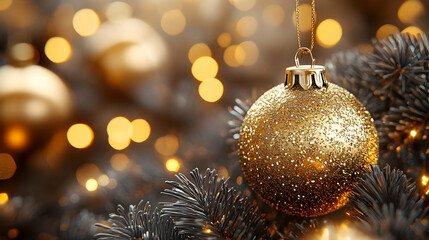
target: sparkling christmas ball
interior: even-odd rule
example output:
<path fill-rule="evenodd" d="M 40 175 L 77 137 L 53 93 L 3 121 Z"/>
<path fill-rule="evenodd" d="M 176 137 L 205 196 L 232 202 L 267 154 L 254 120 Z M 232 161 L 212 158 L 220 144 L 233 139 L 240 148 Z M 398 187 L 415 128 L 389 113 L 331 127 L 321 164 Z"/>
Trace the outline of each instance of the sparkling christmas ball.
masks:
<path fill-rule="evenodd" d="M 240 131 L 239 146 L 239 156 L 243 172 L 247 181 L 254 191 L 269 205 L 288 214 L 306 217 L 313 217 L 323 215 L 334 211 L 345 205 L 348 201 L 348 194 L 352 191 L 352 186 L 363 173 L 364 169 L 372 164 L 376 164 L 378 157 L 378 137 L 372 118 L 361 103 L 348 91 L 332 83 L 323 86 L 318 76 L 315 81 L 319 87 L 308 85 L 304 87 L 281 84 L 264 93 L 251 107 L 247 113 Z"/>

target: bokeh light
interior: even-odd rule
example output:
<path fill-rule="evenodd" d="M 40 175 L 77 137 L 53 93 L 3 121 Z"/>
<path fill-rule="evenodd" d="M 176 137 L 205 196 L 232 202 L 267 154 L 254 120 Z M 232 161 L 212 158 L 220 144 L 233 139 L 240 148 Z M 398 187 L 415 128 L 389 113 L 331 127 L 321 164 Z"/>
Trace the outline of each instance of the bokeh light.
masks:
<path fill-rule="evenodd" d="M 11 55 L 15 60 L 22 61 L 28 61 L 33 59 L 35 55 L 35 51 L 33 46 L 31 44 L 27 43 L 18 43 L 14 45 L 13 45 L 11 49 Z"/>
<path fill-rule="evenodd" d="M 300 31 L 305 32 L 309 31 L 311 28 L 311 16 L 312 12 L 311 7 L 309 4 L 301 4 L 299 7 L 299 19 Z M 292 20 L 294 25 L 296 26 L 296 12 L 294 12 L 292 16 Z"/>
<path fill-rule="evenodd" d="M 411 130 L 410 132 L 410 136 L 413 137 L 415 137 L 417 135 L 417 131 L 415 130 Z"/>
<path fill-rule="evenodd" d="M 180 34 L 185 29 L 186 23 L 186 19 L 182 12 L 177 9 L 172 10 L 168 11 L 162 15 L 161 22 L 161 26 L 165 33 L 166 33 L 173 36 Z"/>
<path fill-rule="evenodd" d="M 425 10 L 425 9 L 421 1 L 417 0 L 407 0 L 402 4 L 398 10 L 397 14 L 400 21 L 404 23 L 412 24 L 416 23 L 417 19 L 424 14 Z"/>
<path fill-rule="evenodd" d="M 176 153 L 178 149 L 179 145 L 178 137 L 172 134 L 170 134 L 159 138 L 155 141 L 155 147 L 156 151 L 165 156 L 170 156 Z"/>
<path fill-rule="evenodd" d="M 93 192 L 91 191 L 96 191 L 98 187 L 98 183 L 97 180 L 93 179 L 92 177 L 90 180 L 89 178 L 86 182 L 85 186 L 88 191 Z"/>
<path fill-rule="evenodd" d="M 209 78 L 213 78 L 217 75 L 218 69 L 218 65 L 215 59 L 212 58 L 207 56 L 205 56 L 197 59 L 193 64 L 191 70 L 193 76 L 198 80 L 202 81 Z"/>
<path fill-rule="evenodd" d="M 242 36 L 243 37 L 249 37 L 255 34 L 257 30 L 258 26 L 258 22 L 257 21 L 254 17 L 250 16 L 245 16 L 238 20 L 236 27 L 238 34 Z"/>
<path fill-rule="evenodd" d="M 256 44 L 252 41 L 246 41 L 239 44 L 235 51 L 235 57 L 237 61 L 238 62 L 242 65 L 246 66 L 250 66 L 256 63 L 257 60 L 259 56 L 259 50 Z"/>
<path fill-rule="evenodd" d="M 46 42 L 45 47 L 45 53 L 49 60 L 50 60 L 55 63 L 61 63 L 67 61 L 70 57 L 72 53 L 72 50 L 70 45 L 68 41 L 65 39 L 61 37 L 52 37 Z"/>
<path fill-rule="evenodd" d="M 24 127 L 17 125 L 19 126 L 12 126 L 6 130 L 4 138 L 5 140 L 5 144 L 10 148 L 16 150 L 20 150 L 24 149 L 27 145 L 29 140 L 29 137 L 27 131 Z"/>
<path fill-rule="evenodd" d="M 232 38 L 230 34 L 226 32 L 225 32 L 223 33 L 222 33 L 218 36 L 217 41 L 218 45 L 224 48 L 229 46 L 231 44 Z"/>
<path fill-rule="evenodd" d="M 110 163 L 113 169 L 117 171 L 121 171 L 125 170 L 128 166 L 130 162 L 129 158 L 125 154 L 121 153 L 117 153 L 113 155 L 110 160 Z"/>
<path fill-rule="evenodd" d="M 399 33 L 399 29 L 395 26 L 390 24 L 385 24 L 378 29 L 376 33 L 376 38 L 380 40 L 381 39 L 387 38 L 388 36 L 392 34 Z"/>
<path fill-rule="evenodd" d="M 98 29 L 100 25 L 100 20 L 97 14 L 94 10 L 85 8 L 78 11 L 74 14 L 72 22 L 73 22 L 73 26 L 76 32 L 80 35 L 85 37 L 94 34 Z"/>
<path fill-rule="evenodd" d="M 127 139 L 124 141 L 119 142 L 115 140 L 110 137 L 108 139 L 109 144 L 113 149 L 118 150 L 122 150 L 126 148 L 130 145 L 131 142 L 130 139 Z"/>
<path fill-rule="evenodd" d="M 206 44 L 202 43 L 196 43 L 198 44 L 194 44 L 190 49 L 188 53 L 188 58 L 191 63 L 193 63 L 199 58 L 205 56 L 211 56 L 211 51 L 209 47 Z"/>
<path fill-rule="evenodd" d="M 174 158 L 172 158 L 167 160 L 165 165 L 167 170 L 171 172 L 178 172 L 180 168 L 180 164 L 178 160 Z"/>
<path fill-rule="evenodd" d="M 236 56 L 238 56 L 245 53 L 243 49 L 240 49 L 241 47 L 237 45 L 231 45 L 225 49 L 223 56 L 223 59 L 226 64 L 231 67 L 236 67 L 240 66 L 240 62 L 237 60 Z M 237 49 L 238 47 L 238 51 Z"/>
<path fill-rule="evenodd" d="M 114 118 L 108 123 L 107 127 L 107 131 L 109 138 L 110 139 L 114 142 L 118 143 L 122 143 L 129 142 L 133 132 L 133 128 L 131 122 L 126 118 L 122 116 L 119 116 Z"/>
<path fill-rule="evenodd" d="M 422 178 L 422 185 L 426 186 L 428 183 L 429 182 L 429 178 L 427 176 L 423 175 Z"/>
<path fill-rule="evenodd" d="M 87 125 L 82 123 L 72 125 L 68 130 L 67 133 L 67 137 L 68 141 L 72 146 L 76 148 L 81 149 L 88 147 L 93 141 L 94 137 L 94 134 L 91 128 Z"/>
<path fill-rule="evenodd" d="M 284 20 L 285 16 L 284 10 L 283 9 L 280 5 L 276 4 L 271 4 L 267 6 L 266 6 L 263 11 L 262 14 L 263 19 L 267 25 L 271 26 L 276 27 L 280 26 Z M 308 20 L 304 20 L 303 18 L 303 22 L 305 22 Z"/>
<path fill-rule="evenodd" d="M 116 1 L 111 3 L 106 7 L 105 14 L 108 20 L 113 21 L 120 20 L 126 18 L 128 18 L 132 16 L 132 11 L 133 11 L 130 5 L 124 2 L 120 1 Z"/>
<path fill-rule="evenodd" d="M 219 100 L 222 97 L 224 89 L 222 82 L 217 79 L 213 78 L 209 78 L 200 83 L 198 91 L 199 91 L 199 94 L 202 99 L 208 102 L 215 102 Z"/>
<path fill-rule="evenodd" d="M 3 192 L 4 193 L 0 193 L 0 205 L 3 205 L 7 203 L 9 199 L 9 197 L 7 193 Z"/>
<path fill-rule="evenodd" d="M 100 175 L 100 176 L 97 181 L 100 186 L 106 186 L 108 185 L 110 181 L 109 177 L 105 174 L 104 174 Z"/>
<path fill-rule="evenodd" d="M 8 233 L 8 237 L 11 239 L 17 238 L 19 234 L 19 230 L 15 228 L 13 228 L 9 230 Z"/>
<path fill-rule="evenodd" d="M 411 26 L 409 27 L 408 27 L 401 31 L 401 33 L 409 33 L 416 36 L 419 35 L 424 34 L 424 32 L 419 28 L 415 26 Z"/>
<path fill-rule="evenodd" d="M 95 164 L 91 163 L 86 163 L 79 166 L 76 171 L 76 178 L 80 185 L 85 186 L 88 179 L 92 179 L 90 178 L 97 179 L 101 174 L 100 170 Z"/>
<path fill-rule="evenodd" d="M 13 0 L 0 0 L 0 11 L 3 11 L 8 9 L 11 5 Z"/>
<path fill-rule="evenodd" d="M 142 119 L 136 119 L 131 122 L 131 123 L 133 131 L 131 136 L 131 140 L 135 142 L 139 143 L 143 142 L 149 138 L 151 130 L 151 128 L 149 124 L 146 120 Z"/>
<path fill-rule="evenodd" d="M 230 3 L 238 9 L 242 11 L 247 11 L 253 8 L 256 2 L 256 0 L 229 0 Z"/>
<path fill-rule="evenodd" d="M 316 38 L 319 44 L 323 47 L 327 48 L 335 46 L 340 40 L 342 36 L 342 28 L 341 26 L 336 20 L 332 19 L 327 19 L 320 23 L 316 31 Z"/>
<path fill-rule="evenodd" d="M 6 153 L 0 153 L 0 180 L 4 180 L 9 179 L 15 174 L 17 167 L 15 161 L 11 155 Z"/>

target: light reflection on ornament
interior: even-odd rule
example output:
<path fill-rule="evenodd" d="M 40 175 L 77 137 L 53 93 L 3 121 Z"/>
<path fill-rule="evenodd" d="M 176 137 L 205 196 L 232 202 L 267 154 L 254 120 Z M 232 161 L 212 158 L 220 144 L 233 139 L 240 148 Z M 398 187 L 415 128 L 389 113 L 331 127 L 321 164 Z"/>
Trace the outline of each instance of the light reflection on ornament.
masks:
<path fill-rule="evenodd" d="M 193 63 L 199 58 L 205 56 L 211 57 L 211 51 L 209 47 L 206 44 L 202 43 L 199 43 L 195 44 L 189 49 L 188 54 L 188 58 L 191 63 Z"/>
<path fill-rule="evenodd" d="M 209 78 L 213 78 L 217 75 L 218 71 L 218 65 L 215 59 L 212 58 L 207 56 L 205 56 L 197 59 L 193 64 L 191 70 L 192 74 L 197 80 L 202 81 Z"/>
<path fill-rule="evenodd" d="M 401 31 L 401 33 L 408 33 L 413 35 L 417 37 L 419 35 L 421 35 L 425 33 L 419 28 L 415 26 L 410 26 Z"/>
<path fill-rule="evenodd" d="M 424 14 L 425 10 L 423 4 L 418 0 L 408 0 L 404 2 L 403 3 L 398 10 L 397 14 L 400 21 L 404 23 L 413 24 L 417 21 L 418 18 Z"/>
<path fill-rule="evenodd" d="M 167 48 L 165 43 L 159 34 L 148 24 L 138 19 L 132 18 L 125 18 L 103 23 L 95 34 L 86 39 L 87 47 L 89 53 L 96 64 L 101 70 L 103 77 L 111 87 L 118 88 L 127 91 L 136 89 L 136 85 L 142 80 L 151 76 L 159 70 L 166 63 L 167 57 Z"/>
<path fill-rule="evenodd" d="M 90 36 L 91 35 L 95 33 L 98 29 L 100 24 L 100 20 L 97 14 L 94 10 L 85 8 L 78 11 L 74 14 L 72 22 L 73 22 L 73 26 L 76 32 L 80 35 L 84 37 Z"/>
<path fill-rule="evenodd" d="M 167 160 L 165 165 L 167 170 L 171 172 L 178 172 L 180 168 L 180 164 L 178 160 L 174 158 L 172 158 Z"/>
<path fill-rule="evenodd" d="M 155 141 L 155 149 L 161 154 L 165 156 L 170 156 L 174 154 L 175 154 L 178 149 L 179 145 L 178 137 L 172 134 L 170 134 L 159 138 Z"/>
<path fill-rule="evenodd" d="M 4 193 L 0 193 L 0 205 L 4 205 L 5 204 L 9 201 L 9 197 L 7 193 L 3 192 Z"/>
<path fill-rule="evenodd" d="M 274 27 L 278 27 L 284 21 L 285 15 L 283 8 L 280 5 L 276 4 L 270 4 L 264 8 L 262 15 L 263 19 L 267 25 Z M 309 31 L 304 28 L 304 27 L 308 26 L 306 24 L 308 20 L 304 17 L 301 24 L 304 24 L 304 26 L 299 25 L 303 32 L 304 31 Z M 301 8 L 300 13 L 302 10 L 303 5 L 301 5 Z"/>
<path fill-rule="evenodd" d="M 98 187 L 98 183 L 97 180 L 96 180 L 92 178 L 90 180 L 89 178 L 86 182 L 85 186 L 86 188 L 89 192 L 96 191 Z"/>
<path fill-rule="evenodd" d="M 215 78 L 209 78 L 200 83 L 198 90 L 200 97 L 204 100 L 208 102 L 215 102 L 219 100 L 222 97 L 224 89 L 223 85 L 221 81 Z"/>
<path fill-rule="evenodd" d="M 4 153 L 0 153 L 0 180 L 4 180 L 9 179 L 15 174 L 17 167 L 15 162 L 13 158 L 10 154 Z"/>
<path fill-rule="evenodd" d="M 174 9 L 166 12 L 162 15 L 161 22 L 161 26 L 166 34 L 174 36 L 179 34 L 182 33 L 185 28 L 186 24 L 186 19 L 182 12 L 178 9 Z"/>
<path fill-rule="evenodd" d="M 65 38 L 59 37 L 52 37 L 46 42 L 45 47 L 45 53 L 46 55 L 49 59 L 50 60 L 55 63 L 62 63 L 68 60 L 70 57 L 72 53 L 72 49 L 69 43 Z"/>
<path fill-rule="evenodd" d="M 33 59 L 35 55 L 35 50 L 33 46 L 31 44 L 27 43 L 18 43 L 14 45 L 13 45 L 10 51 L 11 51 L 11 55 L 13 59 L 20 61 L 29 61 Z"/>
<path fill-rule="evenodd" d="M 311 6 L 308 4 L 301 4 L 299 7 L 299 19 L 300 31 L 305 32 L 309 31 L 311 28 L 311 18 L 307 16 L 311 16 Z M 296 27 L 296 12 L 294 12 L 292 18 L 293 23 Z"/>
<path fill-rule="evenodd" d="M 94 138 L 94 134 L 92 130 L 89 126 L 85 124 L 79 123 L 80 124 L 75 124 L 70 127 L 67 132 L 67 138 L 70 144 L 74 147 L 80 149 L 88 147 L 92 142 Z"/>
<path fill-rule="evenodd" d="M 322 21 L 317 28 L 316 33 L 316 38 L 319 45 L 323 47 L 328 48 L 335 46 L 340 40 L 342 36 L 342 28 L 341 26 L 336 20 L 332 19 L 327 19 L 323 21 Z"/>
<path fill-rule="evenodd" d="M 220 44 L 218 45 L 224 48 L 228 47 L 231 43 L 232 39 L 231 35 L 229 33 L 223 32 L 225 33 L 220 34 L 217 39 L 217 43 Z"/>
<path fill-rule="evenodd" d="M 114 21 L 131 17 L 132 15 L 132 11 L 133 11 L 130 5 L 124 2 L 120 1 L 116 1 L 111 3 L 106 7 L 105 14 L 108 20 L 110 21 Z"/>
<path fill-rule="evenodd" d="M 24 149 L 27 145 L 28 141 L 28 134 L 25 128 L 21 126 L 17 125 L 16 126 L 12 126 L 6 130 L 4 138 L 5 138 L 5 142 L 8 147 L 14 150 L 20 150 Z"/>
<path fill-rule="evenodd" d="M 378 29 L 376 33 L 376 38 L 380 40 L 386 38 L 390 35 L 392 34 L 399 33 L 399 29 L 395 26 L 390 24 L 385 24 Z"/>
<path fill-rule="evenodd" d="M 255 34 L 257 30 L 258 26 L 258 23 L 256 19 L 252 16 L 245 16 L 238 20 L 236 27 L 238 34 L 242 36 L 243 37 L 249 37 Z"/>
<path fill-rule="evenodd" d="M 131 122 L 131 123 L 133 130 L 133 132 L 131 138 L 134 142 L 139 143 L 146 141 L 149 137 L 150 136 L 151 128 L 149 124 L 146 120 L 142 119 L 136 119 Z"/>

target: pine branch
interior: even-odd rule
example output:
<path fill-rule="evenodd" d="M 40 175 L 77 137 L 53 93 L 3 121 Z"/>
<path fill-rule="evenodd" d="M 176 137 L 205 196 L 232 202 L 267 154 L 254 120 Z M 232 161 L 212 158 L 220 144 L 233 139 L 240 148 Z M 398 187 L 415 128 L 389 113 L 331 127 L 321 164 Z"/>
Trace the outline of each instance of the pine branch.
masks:
<path fill-rule="evenodd" d="M 95 239 L 125 239 L 160 240 L 180 240 L 185 238 L 181 235 L 180 235 L 171 218 L 156 209 L 152 212 L 149 203 L 144 204 L 141 200 L 138 205 L 130 205 L 128 213 L 125 210 L 120 204 L 117 209 L 118 214 L 111 213 L 109 216 L 109 220 L 112 224 L 112 226 L 108 226 L 101 224 L 96 224 L 96 226 L 101 228 L 105 231 L 95 235 Z"/>
<path fill-rule="evenodd" d="M 372 165 L 372 171 L 366 172 L 362 179 L 360 179 L 358 184 L 355 184 L 351 196 L 351 203 L 354 208 L 355 218 L 361 228 L 366 232 L 377 235 L 385 239 L 424 239 L 428 237 L 429 225 L 426 218 L 428 218 L 429 208 L 423 209 L 424 200 L 416 192 L 415 184 L 410 181 L 402 171 L 398 170 L 391 170 L 390 166 L 387 166 L 381 171 L 378 165 Z"/>
<path fill-rule="evenodd" d="M 181 232 L 191 239 L 215 239 L 219 238 L 230 239 L 269 239 L 264 219 L 258 212 L 257 207 L 253 206 L 250 202 L 234 189 L 228 187 L 227 180 L 219 179 L 215 170 L 207 169 L 204 175 L 200 174 L 199 170 L 196 168 L 190 172 L 192 181 L 182 174 L 175 175 L 178 181 L 167 181 L 168 184 L 172 186 L 172 189 L 167 189 L 162 193 L 178 200 L 173 203 L 163 203 L 164 206 L 163 211 L 174 219 L 177 226 Z"/>

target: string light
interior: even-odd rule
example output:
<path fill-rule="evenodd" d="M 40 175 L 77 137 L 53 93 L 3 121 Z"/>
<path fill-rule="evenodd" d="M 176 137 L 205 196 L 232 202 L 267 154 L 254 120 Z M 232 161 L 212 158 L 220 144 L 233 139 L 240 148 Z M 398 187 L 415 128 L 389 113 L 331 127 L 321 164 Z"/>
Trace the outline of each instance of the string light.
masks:
<path fill-rule="evenodd" d="M 410 132 L 410 136 L 415 137 L 417 135 L 417 131 L 415 130 L 411 130 Z"/>

